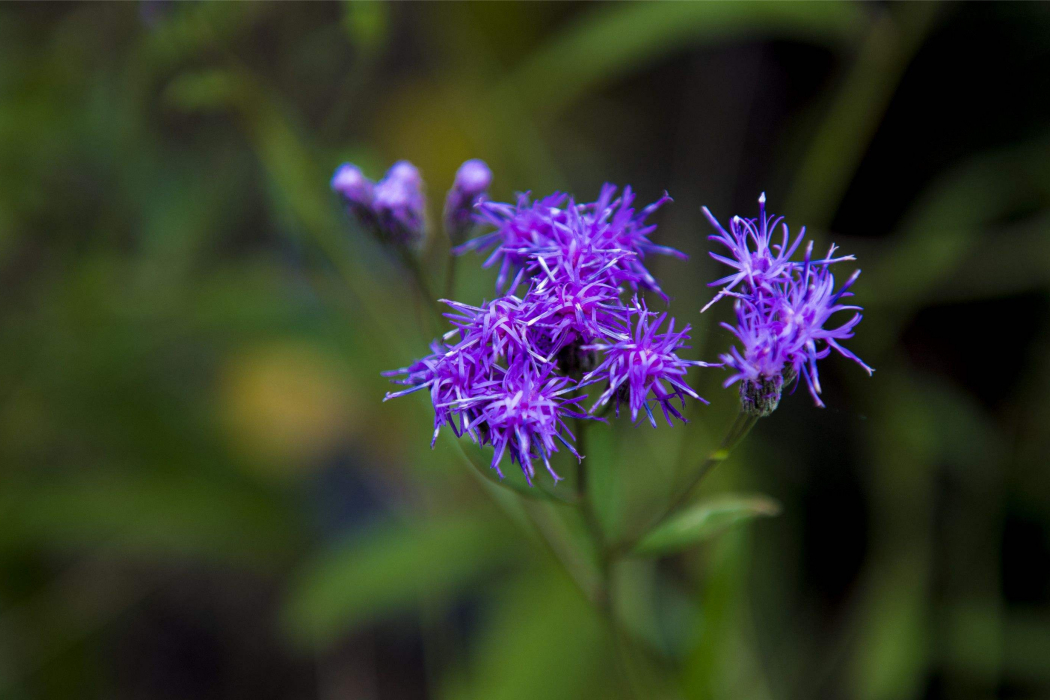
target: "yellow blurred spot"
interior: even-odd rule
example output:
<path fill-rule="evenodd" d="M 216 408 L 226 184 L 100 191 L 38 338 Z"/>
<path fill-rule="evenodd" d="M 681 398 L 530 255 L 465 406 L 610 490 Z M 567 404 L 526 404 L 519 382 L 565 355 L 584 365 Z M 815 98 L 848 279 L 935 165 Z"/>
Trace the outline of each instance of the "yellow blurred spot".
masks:
<path fill-rule="evenodd" d="M 350 377 L 337 359 L 308 344 L 296 342 L 279 342 L 251 347 L 228 358 L 220 374 L 218 385 L 220 417 L 233 448 L 246 456 L 250 464 L 265 472 L 279 474 L 318 466 L 324 456 L 348 438 L 357 424 L 356 397 Z"/>

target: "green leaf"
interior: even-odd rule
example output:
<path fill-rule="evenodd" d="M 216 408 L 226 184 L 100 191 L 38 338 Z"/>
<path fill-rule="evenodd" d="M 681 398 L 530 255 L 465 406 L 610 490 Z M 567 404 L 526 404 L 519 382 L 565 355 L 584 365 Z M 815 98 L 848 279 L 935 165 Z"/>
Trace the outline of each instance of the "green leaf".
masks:
<path fill-rule="evenodd" d="M 550 114 L 570 105 L 577 98 L 633 73 L 637 73 L 677 51 L 743 36 L 750 39 L 769 36 L 788 38 L 836 47 L 848 46 L 866 24 L 865 14 L 850 3 L 799 4 L 795 3 L 627 3 L 596 6 L 557 34 L 545 45 L 532 54 L 501 88 L 501 94 L 516 93 L 521 101 L 535 111 Z M 551 81 L 550 75 L 557 75 L 559 80 Z"/>
<path fill-rule="evenodd" d="M 300 642 L 324 645 L 343 633 L 378 617 L 415 605 L 422 595 L 440 594 L 457 588 L 504 556 L 509 533 L 497 521 L 476 516 L 459 516 L 451 518 L 385 525 L 364 537 L 358 536 L 323 553 L 312 562 L 307 563 L 286 604 L 285 623 L 294 637 Z"/>
<path fill-rule="evenodd" d="M 631 552 L 640 555 L 661 555 L 680 551 L 704 540 L 709 539 L 738 523 L 760 516 L 773 516 L 779 514 L 780 506 L 775 500 L 762 495 L 748 496 L 737 495 L 722 497 L 699 503 L 677 514 L 645 535 Z"/>

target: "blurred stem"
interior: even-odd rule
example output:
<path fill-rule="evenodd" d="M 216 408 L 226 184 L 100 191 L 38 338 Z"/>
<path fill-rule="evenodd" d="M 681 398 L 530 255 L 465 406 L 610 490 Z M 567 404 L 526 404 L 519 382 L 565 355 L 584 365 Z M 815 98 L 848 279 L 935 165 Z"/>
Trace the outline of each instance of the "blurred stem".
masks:
<path fill-rule="evenodd" d="M 450 251 L 446 266 L 445 285 L 444 298 L 453 300 L 455 291 L 455 280 L 458 256 L 454 255 Z"/>
<path fill-rule="evenodd" d="M 740 410 L 717 449 L 709 453 L 693 472 L 684 488 L 669 503 L 641 532 L 619 544 L 614 550 L 619 553 L 628 551 L 646 534 L 662 524 L 690 501 L 702 480 L 716 466 L 727 459 L 732 450 L 743 440 L 758 421 L 758 417 Z"/>
<path fill-rule="evenodd" d="M 428 282 L 416 254 L 407 247 L 399 245 L 396 248 L 399 258 L 411 274 L 418 292 L 424 303 L 433 313 L 439 330 L 444 319 L 441 305 L 432 293 Z"/>
<path fill-rule="evenodd" d="M 589 466 L 586 458 L 587 448 L 587 433 L 590 426 L 590 420 L 575 418 L 577 450 L 582 457 L 578 466 L 576 492 L 581 515 L 593 544 L 595 552 L 597 552 L 600 578 L 596 595 L 598 606 L 607 611 L 611 611 L 610 578 L 611 563 L 606 551 L 604 532 L 595 509 L 588 476 Z"/>
<path fill-rule="evenodd" d="M 565 530 L 563 521 L 544 507 L 544 504 L 533 501 L 523 501 L 524 510 L 549 551 L 562 566 L 587 599 L 604 610 L 605 586 L 600 574 L 589 569 L 584 565 L 585 559 L 571 541 Z"/>
<path fill-rule="evenodd" d="M 832 101 L 814 136 L 796 176 L 786 209 L 791 215 L 807 221 L 815 228 L 826 228 L 836 211 L 884 115 L 906 69 L 921 44 L 939 9 L 936 3 L 912 3 L 888 7 L 875 19 L 839 91 Z M 893 11 L 899 12 L 900 18 L 892 18 Z"/>

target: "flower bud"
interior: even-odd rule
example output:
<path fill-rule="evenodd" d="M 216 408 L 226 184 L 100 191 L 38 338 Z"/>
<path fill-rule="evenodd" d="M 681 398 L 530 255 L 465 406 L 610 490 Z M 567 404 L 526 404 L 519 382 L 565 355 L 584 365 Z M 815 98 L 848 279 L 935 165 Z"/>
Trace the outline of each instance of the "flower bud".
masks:
<path fill-rule="evenodd" d="M 773 413 L 778 406 L 782 393 L 784 379 L 782 375 L 778 374 L 771 378 L 760 376 L 754 380 L 749 379 L 742 381 L 740 391 L 741 407 L 743 412 L 756 417 L 766 417 Z"/>
<path fill-rule="evenodd" d="M 487 164 L 478 159 L 472 159 L 463 163 L 458 170 L 453 186 L 448 193 L 445 206 L 444 217 L 446 232 L 454 245 L 462 242 L 475 224 L 474 206 L 483 199 L 491 183 L 492 174 Z"/>
<path fill-rule="evenodd" d="M 351 212 L 364 222 L 370 222 L 373 217 L 372 212 L 372 207 L 374 195 L 374 183 L 365 176 L 358 167 L 349 163 L 345 163 L 336 170 L 331 181 L 331 189 L 341 196 Z"/>
<path fill-rule="evenodd" d="M 398 244 L 412 246 L 419 246 L 425 237 L 425 201 L 422 179 L 417 168 L 407 161 L 399 161 L 392 166 L 385 176 L 374 188 L 373 210 L 382 233 Z"/>

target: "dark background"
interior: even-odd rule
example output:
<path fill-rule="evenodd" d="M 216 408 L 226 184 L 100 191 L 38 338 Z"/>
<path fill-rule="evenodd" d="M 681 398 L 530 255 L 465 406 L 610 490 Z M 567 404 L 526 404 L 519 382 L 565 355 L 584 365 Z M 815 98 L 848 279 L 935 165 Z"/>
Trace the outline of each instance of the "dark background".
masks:
<path fill-rule="evenodd" d="M 445 440 L 429 451 L 430 411 L 422 395 L 383 405 L 381 372 L 423 355 L 429 338 L 404 273 L 373 241 L 351 231 L 327 187 L 333 168 L 350 159 L 375 178 L 400 157 L 417 163 L 428 183 L 432 221 L 460 161 L 481 156 L 495 171 L 494 197 L 565 189 L 588 201 L 605 181 L 634 185 L 644 203 L 671 192 L 655 239 L 691 254 L 653 263 L 680 321 L 694 324 L 695 356 L 710 360 L 729 346 L 726 303 L 700 317 L 716 275 L 700 204 L 722 218 L 755 215 L 758 192 L 793 225 L 856 256 L 864 272 L 854 290 L 867 313 L 850 347 L 877 370 L 873 379 L 839 356 L 822 362 L 826 410 L 798 391 L 758 427 L 704 489 L 762 491 L 782 502 L 783 511 L 673 558 L 623 566 L 624 618 L 660 652 L 688 697 L 777 699 L 1050 698 L 1050 147 L 1050 6 L 1043 4 L 514 4 L 145 3 L 0 5 L 0 698 L 630 698 L 609 635 L 551 558 L 492 506 Z M 686 429 L 620 423 L 593 431 L 592 459 L 607 476 L 601 515 L 615 529 L 665 486 L 674 464 L 713 445 L 735 412 L 735 394 L 710 370 L 694 382 L 711 402 Z M 457 297 L 473 304 L 492 295 L 493 274 L 463 258 Z M 445 244 L 436 243 L 427 268 L 440 278 Z"/>

